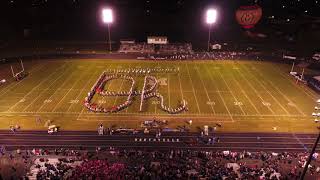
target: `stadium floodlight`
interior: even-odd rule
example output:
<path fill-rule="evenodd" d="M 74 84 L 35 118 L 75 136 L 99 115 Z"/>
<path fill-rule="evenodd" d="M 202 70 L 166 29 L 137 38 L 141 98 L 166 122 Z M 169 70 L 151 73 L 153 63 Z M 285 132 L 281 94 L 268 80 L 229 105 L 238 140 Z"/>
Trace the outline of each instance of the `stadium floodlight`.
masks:
<path fill-rule="evenodd" d="M 211 25 L 212 24 L 216 22 L 217 17 L 217 13 L 216 9 L 208 9 L 207 12 L 206 16 L 206 20 L 207 24 Z"/>
<path fill-rule="evenodd" d="M 210 40 L 211 28 L 212 24 L 214 24 L 216 22 L 217 18 L 217 10 L 215 9 L 208 9 L 206 13 L 206 22 L 209 26 L 209 30 L 208 41 L 207 51 L 209 51 L 210 45 Z"/>
<path fill-rule="evenodd" d="M 102 11 L 102 18 L 103 22 L 107 24 L 108 30 L 108 36 L 109 40 L 108 38 L 109 44 L 109 50 L 111 53 L 111 40 L 110 29 L 110 25 L 113 21 L 113 13 L 112 9 L 108 8 L 104 8 Z"/>
<path fill-rule="evenodd" d="M 109 8 L 104 9 L 102 10 L 103 22 L 108 24 L 113 22 L 113 14 L 111 9 Z"/>

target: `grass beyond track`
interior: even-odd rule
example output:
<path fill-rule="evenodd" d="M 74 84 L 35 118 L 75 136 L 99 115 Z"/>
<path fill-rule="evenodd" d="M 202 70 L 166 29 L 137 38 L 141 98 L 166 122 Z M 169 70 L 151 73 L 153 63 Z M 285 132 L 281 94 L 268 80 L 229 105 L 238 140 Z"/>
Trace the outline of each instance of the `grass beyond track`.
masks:
<path fill-rule="evenodd" d="M 218 131 L 243 132 L 316 132 L 316 125 L 311 116 L 318 94 L 304 85 L 298 84 L 288 74 L 291 67 L 289 65 L 266 62 L 242 61 L 185 61 L 181 62 L 121 60 L 89 60 L 59 60 L 30 62 L 26 63 L 27 68 L 30 75 L 25 79 L 19 82 L 12 81 L 9 77 L 9 83 L 0 86 L 0 128 L 7 129 L 11 125 L 18 124 L 24 129 L 45 129 L 44 122 L 50 119 L 54 124 L 59 125 L 62 129 L 75 130 L 91 130 L 96 129 L 97 125 L 102 123 L 106 126 L 113 125 L 124 127 L 138 128 L 143 120 L 157 118 L 169 120 L 169 127 L 184 126 L 186 120 L 193 119 L 192 129 L 206 125 L 213 126 L 217 123 L 221 123 L 222 127 Z M 170 115 L 160 110 L 157 99 L 151 99 L 145 102 L 143 112 L 139 112 L 140 98 L 136 96 L 133 104 L 127 109 L 115 114 L 93 113 L 86 110 L 82 104 L 89 90 L 104 70 L 130 69 L 128 68 L 177 68 L 179 72 L 164 72 L 151 74 L 162 82 L 157 91 L 165 97 L 165 104 L 174 108 L 180 100 L 185 99 L 188 103 L 189 111 L 175 115 Z M 124 101 L 127 97 L 101 97 L 97 95 L 93 101 L 107 107 L 111 107 Z M 110 81 L 107 85 L 107 90 L 118 91 L 127 91 L 130 86 L 124 79 Z M 136 89 L 142 89 L 144 76 L 134 76 L 137 82 Z M 10 72 L 8 66 L 0 67 L 0 76 L 7 76 Z M 36 123 L 36 117 L 43 119 L 41 124 Z"/>

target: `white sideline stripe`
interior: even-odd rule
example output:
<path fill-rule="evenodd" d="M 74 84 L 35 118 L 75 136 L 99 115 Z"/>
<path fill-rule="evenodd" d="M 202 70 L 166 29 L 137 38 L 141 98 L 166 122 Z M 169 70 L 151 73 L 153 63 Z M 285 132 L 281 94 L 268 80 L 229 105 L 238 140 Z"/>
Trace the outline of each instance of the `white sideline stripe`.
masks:
<path fill-rule="evenodd" d="M 262 115 L 256 114 L 245 114 L 247 115 L 239 114 L 234 114 L 231 116 L 236 117 L 281 117 L 289 117 L 306 118 L 305 116 L 301 116 L 301 114 L 292 115 L 282 114 L 275 115 L 265 114 L 260 114 Z M 213 116 L 209 114 L 197 114 L 189 113 L 191 114 L 175 115 L 159 114 L 159 116 L 166 116 L 174 118 L 185 117 L 191 117 L 189 116 L 198 117 L 208 117 L 212 118 L 224 116 L 230 116 L 227 114 L 217 114 L 214 116 Z M 110 116 L 110 114 L 109 113 L 108 117 L 122 117 L 125 115 L 131 116 L 131 115 L 150 116 L 155 115 L 152 113 L 147 114 L 145 113 L 118 113 Z M 81 112 L 39 112 L 37 113 L 46 114 L 78 114 Z M 0 114 L 37 114 L 34 112 L 0 112 Z M 90 116 L 90 114 L 95 115 L 107 116 L 107 114 L 101 113 L 87 113 L 88 116 Z"/>
<path fill-rule="evenodd" d="M 191 80 L 191 85 L 193 92 L 193 94 L 195 99 L 196 105 L 197 103 L 198 112 L 201 113 L 199 104 L 196 96 L 195 89 L 194 88 L 192 79 L 190 74 L 189 69 L 187 64 L 185 64 L 185 66 L 187 70 L 189 78 L 190 82 Z"/>
<path fill-rule="evenodd" d="M 54 71 L 48 76 L 44 79 L 38 83 L 38 85 L 34 87 L 22 98 L 20 99 L 24 99 L 33 92 L 33 90 L 39 86 L 44 82 L 46 81 L 59 70 L 65 66 L 67 64 L 63 64 L 60 68 L 58 68 Z M 10 110 L 14 108 L 21 102 L 19 100 L 17 103 L 16 103 L 8 109 L 8 111 L 12 111 Z"/>

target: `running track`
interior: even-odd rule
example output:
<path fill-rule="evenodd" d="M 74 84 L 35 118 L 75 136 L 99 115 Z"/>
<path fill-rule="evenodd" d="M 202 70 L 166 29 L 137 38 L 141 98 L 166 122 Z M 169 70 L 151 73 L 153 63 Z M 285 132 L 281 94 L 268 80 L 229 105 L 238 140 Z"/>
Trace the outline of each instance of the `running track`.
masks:
<path fill-rule="evenodd" d="M 90 150 L 95 150 L 96 147 L 105 148 L 103 147 L 131 148 L 157 150 L 162 149 L 186 149 L 209 150 L 226 150 L 241 151 L 245 150 L 254 151 L 270 151 L 277 152 L 290 151 L 301 152 L 310 150 L 316 138 L 316 134 L 299 134 L 277 133 L 217 133 L 211 136 L 219 137 L 221 141 L 209 146 L 205 143 L 197 143 L 196 139 L 202 139 L 197 133 L 163 133 L 160 139 L 156 139 L 154 135 L 142 135 L 144 134 L 131 135 L 119 134 L 98 136 L 97 132 L 89 131 L 66 131 L 51 135 L 48 134 L 44 131 L 22 131 L 14 133 L 2 130 L 4 131 L 0 131 L 0 145 L 4 145 L 7 150 L 13 150 L 17 148 L 25 149 L 40 148 L 50 149 L 64 147 L 62 148 L 78 149 L 81 147 Z"/>

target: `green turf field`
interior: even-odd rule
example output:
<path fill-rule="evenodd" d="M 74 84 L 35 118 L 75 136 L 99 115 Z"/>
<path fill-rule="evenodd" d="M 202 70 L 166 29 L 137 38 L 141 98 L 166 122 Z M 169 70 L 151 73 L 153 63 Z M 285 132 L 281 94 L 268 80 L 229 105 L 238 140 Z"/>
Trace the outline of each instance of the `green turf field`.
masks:
<path fill-rule="evenodd" d="M 221 123 L 222 127 L 218 131 L 249 132 L 260 131 L 271 132 L 316 132 L 316 125 L 311 116 L 318 94 L 304 85 L 298 84 L 288 74 L 291 67 L 288 65 L 265 62 L 241 61 L 197 61 L 179 62 L 120 60 L 90 60 L 60 60 L 29 62 L 26 66 L 30 75 L 25 79 L 19 82 L 11 81 L 4 85 L 0 85 L 0 128 L 6 129 L 11 125 L 20 124 L 23 129 L 45 129 L 44 122 L 50 119 L 54 124 L 59 125 L 62 129 L 75 130 L 94 130 L 100 122 L 107 126 L 112 125 L 137 128 L 143 120 L 157 118 L 169 120 L 169 127 L 184 126 L 186 120 L 193 119 L 192 129 L 206 125 L 213 126 L 217 123 Z M 134 102 L 129 108 L 115 114 L 93 113 L 84 108 L 82 103 L 88 92 L 103 71 L 110 71 L 131 68 L 177 68 L 180 72 L 160 72 L 151 74 L 161 81 L 157 91 L 165 97 L 165 104 L 173 108 L 183 99 L 187 100 L 189 110 L 181 114 L 170 115 L 160 109 L 156 99 L 150 99 L 144 103 L 143 112 L 139 112 L 140 98 L 135 96 Z M 95 95 L 94 102 L 109 108 L 124 101 L 127 97 L 103 97 Z M 112 80 L 107 85 L 107 90 L 116 91 L 127 91 L 130 86 L 126 80 Z M 135 76 L 137 90 L 142 89 L 144 76 Z M 1 72 L 10 71 L 7 67 L 0 67 Z M 36 122 L 36 117 L 40 117 L 43 122 Z"/>

